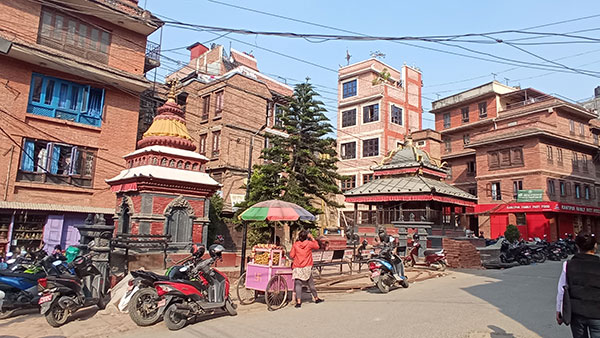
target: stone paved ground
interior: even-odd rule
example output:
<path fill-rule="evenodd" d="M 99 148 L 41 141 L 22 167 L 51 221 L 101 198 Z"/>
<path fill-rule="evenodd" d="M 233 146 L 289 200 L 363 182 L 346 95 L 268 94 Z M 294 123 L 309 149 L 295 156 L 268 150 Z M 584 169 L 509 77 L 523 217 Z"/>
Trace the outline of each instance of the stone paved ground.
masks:
<path fill-rule="evenodd" d="M 78 311 L 74 316 L 74 319 L 60 328 L 51 328 L 39 313 L 32 313 L 18 316 L 0 321 L 0 337 L 39 338 L 37 337 L 53 338 L 66 337 L 73 338 L 86 337 L 90 338 L 112 336 L 140 329 L 132 322 L 127 314 L 120 313 L 113 308 L 109 308 L 104 311 L 99 311 L 94 307 Z M 333 267 L 325 269 L 321 279 L 317 279 L 317 284 L 321 283 L 320 291 L 329 299 L 340 297 L 349 292 L 359 292 L 363 288 L 371 286 L 366 273 L 362 271 L 361 278 L 344 281 L 340 283 L 330 283 L 340 277 L 338 268 Z M 419 281 L 444 275 L 448 273 L 438 273 L 424 269 L 414 269 L 407 272 L 410 281 Z M 239 316 L 255 312 L 267 312 L 267 307 L 262 301 L 246 306 L 238 306 Z M 340 280 L 345 280 L 349 275 L 345 273 Z M 332 286 L 326 287 L 324 282 L 328 282 Z M 235 297 L 235 290 L 232 288 L 232 296 Z M 156 325 L 165 326 L 160 323 Z"/>

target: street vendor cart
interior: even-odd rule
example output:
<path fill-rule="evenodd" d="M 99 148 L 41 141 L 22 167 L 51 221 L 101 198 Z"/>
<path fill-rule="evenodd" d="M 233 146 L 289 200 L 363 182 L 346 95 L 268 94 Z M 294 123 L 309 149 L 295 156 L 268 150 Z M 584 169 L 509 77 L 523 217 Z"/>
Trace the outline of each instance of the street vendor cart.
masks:
<path fill-rule="evenodd" d="M 289 298 L 287 294 L 293 290 L 292 268 L 286 264 L 285 252 L 284 248 L 278 246 L 272 245 L 257 245 L 252 248 L 253 256 L 252 260 L 247 266 L 246 271 L 239 279 L 236 286 L 239 303 L 245 305 L 253 303 L 258 295 L 264 294 L 265 301 L 269 310 L 275 310 L 284 306 Z"/>
<path fill-rule="evenodd" d="M 284 248 L 273 244 L 260 244 L 253 247 L 253 260 L 245 267 L 245 261 L 247 233 L 247 221 L 302 221 L 311 222 L 315 221 L 316 217 L 303 208 L 293 203 L 277 200 L 268 200 L 253 205 L 240 214 L 239 219 L 244 221 L 242 249 L 241 275 L 237 283 L 236 291 L 240 304 L 248 304 L 253 303 L 258 295 L 264 294 L 266 303 L 269 310 L 275 310 L 283 307 L 288 299 L 288 293 L 293 290 L 292 269 L 286 259 Z"/>

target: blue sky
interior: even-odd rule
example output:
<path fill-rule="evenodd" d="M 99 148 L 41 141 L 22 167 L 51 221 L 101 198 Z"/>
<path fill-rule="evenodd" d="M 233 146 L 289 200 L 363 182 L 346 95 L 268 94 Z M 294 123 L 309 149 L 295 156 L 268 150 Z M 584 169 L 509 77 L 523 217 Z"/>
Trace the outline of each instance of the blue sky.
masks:
<path fill-rule="evenodd" d="M 386 56 L 381 60 L 398 69 L 405 63 L 420 68 L 423 74 L 423 86 L 424 127 L 433 127 L 433 116 L 427 112 L 431 107 L 431 101 L 493 80 L 495 72 L 497 80 L 508 84 L 534 88 L 550 94 L 557 94 L 572 100 L 581 100 L 593 96 L 593 88 L 600 85 L 600 78 L 574 73 L 555 72 L 522 67 L 508 71 L 515 66 L 473 59 L 386 41 L 357 42 L 353 41 L 329 41 L 314 43 L 301 39 L 231 34 L 218 38 L 222 33 L 192 31 L 166 26 L 163 31 L 163 50 L 188 46 L 195 42 L 213 42 L 242 51 L 251 52 L 257 58 L 259 69 L 264 73 L 285 78 L 288 84 L 292 85 L 309 77 L 321 93 L 330 119 L 335 122 L 337 69 L 346 63 L 346 49 L 352 56 L 351 63 L 369 58 L 372 51 L 381 51 Z M 354 1 L 240 1 L 218 0 L 228 3 L 369 35 L 386 36 L 416 36 L 479 33 L 503 30 L 519 30 L 534 26 L 600 14 L 600 1 L 511 1 L 496 2 L 486 1 L 384 1 L 376 2 Z M 156 14 L 179 21 L 204 25 L 255 30 L 348 35 L 342 32 L 241 10 L 204 0 L 140 0 L 140 4 Z M 600 72 L 600 42 L 582 44 L 540 45 L 522 45 L 526 50 L 549 60 L 555 60 L 569 67 Z M 531 30 L 537 32 L 564 33 L 592 29 L 578 34 L 600 39 L 600 16 Z M 496 56 L 527 62 L 548 63 L 505 44 L 460 44 L 465 47 Z M 458 48 L 427 42 L 410 42 L 414 45 L 481 57 L 492 58 L 467 52 Z M 163 53 L 170 58 L 187 62 L 189 58 L 188 50 L 183 48 Z M 176 63 L 162 58 L 163 65 L 158 71 L 158 80 L 177 67 Z M 317 67 L 278 55 L 260 48 L 264 48 L 323 66 Z M 521 42 L 539 42 L 566 41 L 554 36 Z M 530 36 L 530 35 L 502 35 L 506 39 Z M 149 40 L 158 41 L 160 36 L 156 32 Z M 377 3 L 377 8 L 368 6 Z"/>

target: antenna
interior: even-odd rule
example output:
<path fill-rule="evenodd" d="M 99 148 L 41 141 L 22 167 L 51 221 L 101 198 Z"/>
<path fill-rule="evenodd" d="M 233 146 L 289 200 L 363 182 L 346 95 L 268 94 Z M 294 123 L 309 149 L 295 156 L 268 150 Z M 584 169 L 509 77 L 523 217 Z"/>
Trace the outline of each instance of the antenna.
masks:
<path fill-rule="evenodd" d="M 491 76 L 492 74 L 495 82 L 496 78 L 497 74 L 495 73 L 491 73 Z"/>
<path fill-rule="evenodd" d="M 351 64 L 350 63 L 350 60 L 352 56 L 349 53 L 348 48 L 346 51 L 346 55 L 347 65 Z"/>
<path fill-rule="evenodd" d="M 506 85 L 509 85 L 509 80 L 511 80 L 505 77 L 504 78 L 506 82 Z"/>

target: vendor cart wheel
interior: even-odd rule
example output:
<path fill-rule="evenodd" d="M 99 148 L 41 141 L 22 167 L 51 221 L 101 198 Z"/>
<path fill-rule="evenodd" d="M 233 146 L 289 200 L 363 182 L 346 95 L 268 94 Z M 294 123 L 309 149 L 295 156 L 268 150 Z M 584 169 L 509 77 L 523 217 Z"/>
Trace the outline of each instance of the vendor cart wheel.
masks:
<path fill-rule="evenodd" d="M 256 294 L 254 290 L 246 288 L 245 282 L 246 280 L 246 272 L 240 276 L 237 282 L 236 289 L 237 297 L 240 304 L 244 305 L 248 305 L 254 303 L 256 299 Z"/>
<path fill-rule="evenodd" d="M 287 283 L 283 277 L 279 275 L 271 277 L 266 287 L 265 294 L 265 298 L 268 309 L 272 311 L 281 308 L 286 302 L 288 292 L 288 288 Z"/>

